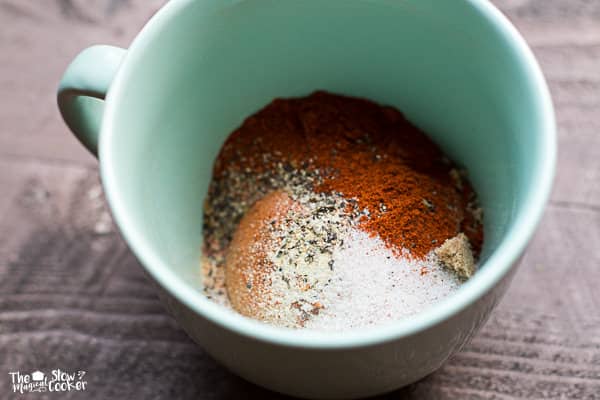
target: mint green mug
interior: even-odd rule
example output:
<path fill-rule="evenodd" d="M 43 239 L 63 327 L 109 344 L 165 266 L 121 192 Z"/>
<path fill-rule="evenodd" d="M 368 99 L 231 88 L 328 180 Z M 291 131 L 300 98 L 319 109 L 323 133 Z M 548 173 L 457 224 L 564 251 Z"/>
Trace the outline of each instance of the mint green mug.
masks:
<path fill-rule="evenodd" d="M 172 0 L 151 19 L 127 51 L 109 46 L 94 46 L 82 52 L 68 68 L 59 87 L 58 102 L 64 119 L 83 144 L 99 157 L 102 180 L 113 215 L 124 237 L 156 285 L 164 303 L 188 334 L 218 361 L 247 380 L 276 391 L 309 398 L 354 398 L 387 392 L 409 384 L 434 371 L 481 327 L 505 290 L 541 216 L 550 191 L 554 173 L 556 145 L 554 114 L 546 83 L 530 50 L 511 24 L 486 0 L 387 0 Z M 485 242 L 479 271 L 457 293 L 420 314 L 383 326 L 343 333 L 326 333 L 278 328 L 250 320 L 209 301 L 201 294 L 200 261 L 203 200 L 211 175 L 213 161 L 226 136 L 247 117 L 276 97 L 303 96 L 317 89 L 361 97 L 396 106 L 425 131 L 453 158 L 466 166 L 485 210 Z"/>

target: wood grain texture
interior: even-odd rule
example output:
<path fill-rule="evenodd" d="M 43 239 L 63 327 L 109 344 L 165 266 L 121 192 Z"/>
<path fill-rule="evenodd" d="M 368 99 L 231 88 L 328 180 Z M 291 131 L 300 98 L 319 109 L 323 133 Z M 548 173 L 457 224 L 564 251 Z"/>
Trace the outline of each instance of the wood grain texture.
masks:
<path fill-rule="evenodd" d="M 0 349 L 0 398 L 11 398 L 8 371 L 59 368 L 88 371 L 88 391 L 52 396 L 37 393 L 13 398 L 147 399 L 152 398 L 203 399 L 248 398 L 281 398 L 234 377 L 193 344 L 161 306 L 141 268 L 114 228 L 103 199 L 94 160 L 74 141 L 57 114 L 54 96 L 56 84 L 65 66 L 80 49 L 95 42 L 125 46 L 163 0 L 46 0 L 42 8 L 38 0 L 0 0 Z M 479 334 L 436 373 L 385 398 L 398 399 L 600 399 L 600 301 L 597 288 L 600 272 L 600 123 L 600 0 L 497 0 L 498 4 L 519 28 L 533 48 L 548 79 L 557 110 L 560 144 L 558 174 L 550 206 L 506 297 Z"/>

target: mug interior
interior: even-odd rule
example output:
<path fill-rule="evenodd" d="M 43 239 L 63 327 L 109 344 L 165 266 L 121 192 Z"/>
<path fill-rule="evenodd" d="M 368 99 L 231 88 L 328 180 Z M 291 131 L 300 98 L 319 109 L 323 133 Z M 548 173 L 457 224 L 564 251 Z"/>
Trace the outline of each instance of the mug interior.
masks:
<path fill-rule="evenodd" d="M 200 257 L 202 237 L 202 208 L 216 154 L 228 134 L 249 116 L 277 97 L 304 96 L 318 89 L 369 99 L 398 108 L 445 150 L 450 157 L 467 168 L 484 210 L 485 240 L 478 274 L 463 286 L 477 285 L 478 275 L 493 267 L 490 257 L 499 257 L 495 266 L 512 264 L 517 254 L 497 255 L 519 230 L 530 231 L 537 220 L 524 219 L 535 201 L 542 208 L 551 177 L 549 117 L 544 88 L 532 59 L 527 58 L 509 31 L 498 24 L 499 15 L 483 2 L 420 0 L 322 0 L 291 1 L 269 0 L 239 1 L 178 1 L 148 26 L 133 45 L 108 97 L 109 104 L 101 139 L 100 157 L 111 204 L 127 239 L 136 241 L 153 252 L 153 259 L 170 270 L 178 282 L 198 293 L 191 301 L 208 308 L 201 294 Z M 134 250 L 146 265 L 149 258 L 133 246 Z M 519 236 L 521 251 L 529 234 Z M 435 306 L 443 307 L 452 297 Z"/>

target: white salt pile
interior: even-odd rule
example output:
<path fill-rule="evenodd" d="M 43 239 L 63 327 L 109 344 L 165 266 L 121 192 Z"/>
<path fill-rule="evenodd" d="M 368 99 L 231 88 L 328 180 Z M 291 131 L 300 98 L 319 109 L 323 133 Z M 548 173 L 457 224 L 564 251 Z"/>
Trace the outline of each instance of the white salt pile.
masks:
<path fill-rule="evenodd" d="M 323 305 L 318 314 L 307 320 L 304 325 L 305 328 L 323 331 L 345 331 L 352 328 L 367 327 L 393 321 L 421 312 L 458 289 L 461 282 L 454 272 L 442 266 L 433 252 L 423 261 L 415 260 L 405 257 L 396 257 L 379 238 L 370 237 L 367 233 L 357 229 L 350 229 L 344 240 L 344 245 L 335 250 L 333 255 L 336 266 L 328 284 L 321 291 L 321 301 Z"/>

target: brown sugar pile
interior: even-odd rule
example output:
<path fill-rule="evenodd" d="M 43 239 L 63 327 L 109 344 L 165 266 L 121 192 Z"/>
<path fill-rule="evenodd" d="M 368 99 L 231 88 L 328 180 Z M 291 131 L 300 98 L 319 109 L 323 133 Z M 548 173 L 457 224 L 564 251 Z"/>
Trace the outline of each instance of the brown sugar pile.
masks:
<path fill-rule="evenodd" d="M 294 230 L 290 224 L 301 227 L 301 221 L 311 217 L 310 210 L 291 198 L 286 191 L 278 190 L 268 194 L 259 200 L 246 212 L 234 234 L 226 259 L 226 279 L 228 293 L 232 307 L 242 314 L 251 317 L 278 325 L 291 326 L 302 324 L 305 313 L 318 314 L 321 307 L 318 297 L 320 291 L 332 275 L 330 257 L 321 255 L 323 263 L 306 258 L 307 252 L 293 235 L 294 231 L 301 233 L 303 239 L 311 233 L 301 229 Z M 282 262 L 278 256 L 286 247 L 291 248 L 302 254 L 301 260 L 295 256 L 296 261 Z M 283 229 L 286 234 L 285 238 L 277 235 Z M 286 246 L 286 242 L 295 242 L 290 246 Z M 273 248 L 279 249 L 273 254 Z"/>
<path fill-rule="evenodd" d="M 275 191 L 258 200 L 245 214 L 234 234 L 226 259 L 226 279 L 229 297 L 234 308 L 243 315 L 253 316 L 262 320 L 269 319 L 264 311 L 268 307 L 261 307 L 255 303 L 265 299 L 271 303 L 271 307 L 276 306 L 277 299 L 273 296 L 269 289 L 273 282 L 267 282 L 269 273 L 274 266 L 268 259 L 266 247 L 262 245 L 271 239 L 270 228 L 286 217 L 295 206 L 293 201 L 285 191 Z"/>
<path fill-rule="evenodd" d="M 204 207 L 204 257 L 203 270 L 205 290 L 209 297 L 219 297 L 228 290 L 235 308 L 245 315 L 262 283 L 252 281 L 240 264 L 246 256 L 264 270 L 283 263 L 296 263 L 294 268 L 301 270 L 307 265 L 316 270 L 325 265 L 333 272 L 335 248 L 343 246 L 342 234 L 346 226 L 352 226 L 381 241 L 394 254 L 424 260 L 444 243 L 446 251 L 438 251 L 440 260 L 444 257 L 444 264 L 466 278 L 473 273 L 473 265 L 483 242 L 481 211 L 477 204 L 476 196 L 464 172 L 448 159 L 428 137 L 394 108 L 382 106 L 367 100 L 321 92 L 316 92 L 304 98 L 277 99 L 250 117 L 228 137 L 215 162 L 212 180 Z M 269 241 L 265 227 L 257 227 L 266 220 L 272 221 L 274 230 L 286 228 L 290 232 L 312 232 L 297 243 L 287 244 L 286 234 L 280 234 L 277 240 L 281 247 L 275 254 L 282 259 L 268 261 L 260 248 L 252 246 Z M 322 283 L 307 286 L 305 304 L 297 305 L 305 313 L 318 312 L 319 307 L 308 307 L 318 303 L 318 295 L 310 292 Z M 289 215 L 286 205 L 296 210 L 309 210 L 299 226 Z M 236 282 L 234 287 L 226 287 L 225 265 L 228 269 L 227 283 Z M 462 233 L 465 240 L 446 243 Z M 310 282 L 312 272 L 298 275 Z M 249 252 L 240 257 L 239 249 Z M 277 218 L 268 213 L 281 212 Z M 281 218 L 289 220 L 279 225 Z M 270 319 L 263 314 L 259 319 Z"/>

